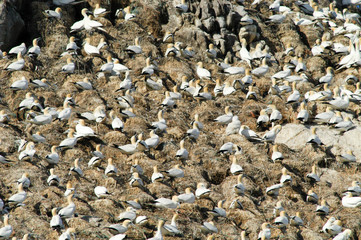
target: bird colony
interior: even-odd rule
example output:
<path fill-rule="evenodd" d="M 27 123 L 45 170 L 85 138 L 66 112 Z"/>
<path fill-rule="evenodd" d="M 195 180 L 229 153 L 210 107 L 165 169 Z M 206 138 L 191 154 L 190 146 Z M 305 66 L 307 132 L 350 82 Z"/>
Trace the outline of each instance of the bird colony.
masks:
<path fill-rule="evenodd" d="M 320 1 L 177 1 L 97 1 L 54 0 L 50 1 L 29 1 L 25 11 L 28 41 L 1 52 L 0 158 L 1 168 L 0 208 L 1 218 L 0 239 L 153 239 L 314 239 L 359 239 L 361 235 L 361 193 L 359 167 L 360 126 L 359 122 L 361 94 L 359 68 L 361 64 L 359 0 Z M 294 129 L 303 129 L 296 134 Z"/>

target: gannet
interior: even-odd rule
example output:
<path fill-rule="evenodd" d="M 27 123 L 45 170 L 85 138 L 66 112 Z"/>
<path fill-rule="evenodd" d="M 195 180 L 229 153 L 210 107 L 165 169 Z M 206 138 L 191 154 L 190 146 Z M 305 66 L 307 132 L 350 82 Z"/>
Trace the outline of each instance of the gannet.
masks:
<path fill-rule="evenodd" d="M 116 75 L 120 75 L 121 72 L 124 72 L 129 71 L 129 68 L 124 65 L 120 63 L 119 59 L 114 59 L 113 63 L 113 67 L 112 72 L 114 71 Z"/>
<path fill-rule="evenodd" d="M 280 214 L 281 215 L 274 220 L 274 225 L 279 228 L 281 228 L 286 227 L 289 223 L 289 221 L 286 215 L 286 212 L 285 211 L 281 211 Z"/>
<path fill-rule="evenodd" d="M 346 192 L 351 192 L 353 196 L 359 196 L 361 194 L 361 190 L 360 183 L 357 181 L 352 181 L 352 186 L 347 188 Z"/>
<path fill-rule="evenodd" d="M 309 190 L 307 194 L 306 201 L 309 202 L 318 204 L 317 203 L 319 198 L 318 196 L 313 190 Z"/>
<path fill-rule="evenodd" d="M 268 142 L 272 142 L 272 143 L 274 142 L 277 135 L 281 130 L 282 129 L 281 125 L 277 125 L 275 126 L 269 131 L 265 133 L 262 139 L 263 141 Z"/>
<path fill-rule="evenodd" d="M 112 124 L 112 129 L 115 131 L 123 131 L 124 125 L 124 124 L 115 114 L 114 110 L 111 110 L 109 114 L 110 118 L 112 121 L 111 126 Z"/>
<path fill-rule="evenodd" d="M 262 127 L 264 127 L 269 123 L 270 119 L 265 109 L 262 109 L 260 112 L 260 114 L 258 118 L 257 119 L 257 126 Z"/>
<path fill-rule="evenodd" d="M 350 118 L 351 117 L 346 116 L 344 120 L 345 121 L 342 121 L 338 123 L 334 126 L 334 128 L 343 133 L 344 132 L 345 132 L 355 127 L 353 123 Z"/>
<path fill-rule="evenodd" d="M 196 72 L 199 78 L 202 79 L 211 79 L 211 74 L 207 69 L 203 68 L 203 64 L 202 62 L 198 62 L 197 65 Z"/>
<path fill-rule="evenodd" d="M 187 137 L 191 138 L 189 139 L 197 140 L 199 136 L 200 132 L 198 124 L 199 123 L 195 121 L 193 124 L 193 128 L 188 130 L 187 131 Z"/>
<path fill-rule="evenodd" d="M 26 54 L 27 50 L 25 43 L 23 43 L 21 44 L 10 49 L 11 50 L 7 53 L 10 54 L 14 54 L 18 55 L 20 52 L 22 56 Z"/>
<path fill-rule="evenodd" d="M 234 192 L 239 196 L 243 196 L 244 194 L 245 188 L 242 182 L 242 179 L 243 177 L 241 173 L 239 176 L 238 174 L 237 180 L 237 184 L 233 186 Z"/>
<path fill-rule="evenodd" d="M 31 116 L 27 117 L 31 119 L 27 120 L 31 123 L 38 125 L 43 125 L 48 124 L 52 122 L 52 116 L 49 112 L 48 108 L 45 108 L 42 115 L 35 115 L 35 117 L 31 118 Z M 30 113 L 32 112 L 31 110 Z"/>
<path fill-rule="evenodd" d="M 203 225 L 200 227 L 202 232 L 206 233 L 204 234 L 211 233 L 218 233 L 218 229 L 217 228 L 212 221 L 208 222 L 203 222 Z"/>
<path fill-rule="evenodd" d="M 60 182 L 60 178 L 56 175 L 54 174 L 54 170 L 52 167 L 50 170 L 50 175 L 47 179 L 47 182 L 49 186 L 58 186 Z"/>
<path fill-rule="evenodd" d="M 178 86 L 176 85 L 174 86 L 173 87 L 173 92 L 170 92 L 170 97 L 174 100 L 180 100 L 182 98 L 182 94 L 178 92 Z M 163 83 L 159 82 L 163 80 L 159 79 L 157 82 L 158 86 L 160 86 L 161 85 L 163 89 Z"/>
<path fill-rule="evenodd" d="M 76 137 L 84 137 L 95 136 L 94 130 L 91 128 L 85 125 L 85 123 L 84 119 L 79 119 L 79 123 L 77 124 L 75 130 L 76 128 L 76 134 L 75 132 Z"/>
<path fill-rule="evenodd" d="M 135 199 L 133 200 L 129 200 L 124 202 L 135 209 L 142 209 L 142 207 L 139 201 L 139 199 Z"/>
<path fill-rule="evenodd" d="M 298 102 L 300 98 L 301 94 L 300 93 L 296 88 L 296 82 L 293 82 L 292 84 L 292 88 L 293 90 L 292 94 L 288 96 L 287 101 L 287 103 L 291 103 Z"/>
<path fill-rule="evenodd" d="M 52 211 L 52 217 L 50 221 L 50 227 L 54 229 L 60 230 L 60 229 L 64 228 L 64 226 L 61 218 L 57 213 L 57 208 L 53 208 Z"/>
<path fill-rule="evenodd" d="M 253 86 L 249 86 L 248 89 L 248 91 L 246 95 L 246 99 L 253 99 L 257 100 L 257 95 L 255 91 L 253 90 Z"/>
<path fill-rule="evenodd" d="M 163 39 L 163 43 L 173 43 L 174 41 L 174 34 L 169 31 L 167 31 L 164 35 Z"/>
<path fill-rule="evenodd" d="M 214 207 L 213 210 L 209 211 L 208 213 L 216 217 L 226 217 L 226 212 L 224 208 L 223 207 L 224 200 L 220 200 L 217 205 L 217 207 Z"/>
<path fill-rule="evenodd" d="M 168 170 L 164 171 L 161 171 L 166 175 L 172 179 L 176 178 L 180 178 L 184 177 L 184 172 L 180 167 L 178 163 L 177 165 L 176 165 L 172 168 Z"/>
<path fill-rule="evenodd" d="M 229 158 L 231 158 L 232 162 L 230 169 L 230 171 L 232 174 L 233 175 L 238 175 L 243 173 L 243 169 L 242 166 L 239 165 L 237 159 L 235 155 L 233 155 Z"/>
<path fill-rule="evenodd" d="M 160 110 L 158 113 L 158 121 L 156 122 L 152 122 L 150 128 L 154 130 L 156 134 L 157 133 L 161 133 L 166 132 L 167 127 L 166 122 L 166 121 L 163 117 L 163 110 Z"/>
<path fill-rule="evenodd" d="M 242 204 L 239 198 L 241 198 L 239 197 L 235 199 L 231 202 L 231 203 L 229 207 L 229 209 L 242 209 L 240 210 L 244 209 Z"/>
<path fill-rule="evenodd" d="M 258 77 L 262 77 L 263 76 L 268 72 L 269 68 L 266 62 L 266 58 L 262 59 L 262 65 L 260 67 L 256 68 L 251 71 L 252 74 Z"/>
<path fill-rule="evenodd" d="M 29 160 L 31 161 L 33 157 L 34 156 L 36 151 L 35 148 L 35 144 L 32 142 L 28 142 L 26 146 L 26 149 L 21 152 L 20 153 L 18 158 L 21 162 L 22 160 L 25 161 L 29 161 Z"/>
<path fill-rule="evenodd" d="M 247 43 L 246 39 L 242 38 L 243 39 L 240 39 L 241 44 L 241 48 L 239 54 L 242 61 L 246 61 L 249 66 L 251 67 L 251 62 L 252 58 L 248 50 L 247 49 Z M 243 72 L 244 74 L 244 71 Z"/>
<path fill-rule="evenodd" d="M 131 226 L 132 222 L 131 221 L 127 219 L 128 220 L 126 220 L 121 224 L 113 224 L 109 226 L 105 227 L 106 228 L 113 234 L 118 234 L 125 233 L 128 229 L 130 224 Z"/>
<path fill-rule="evenodd" d="M 231 107 L 227 106 L 225 108 L 225 114 L 220 116 L 213 120 L 215 121 L 215 122 L 223 124 L 228 124 L 232 121 L 233 115 L 232 111 L 229 110 L 229 108 Z"/>
<path fill-rule="evenodd" d="M 312 172 L 307 174 L 306 177 L 312 182 L 319 182 L 320 180 L 320 179 L 316 172 L 316 165 L 313 165 L 312 168 Z"/>
<path fill-rule="evenodd" d="M 285 65 L 283 68 L 283 70 L 278 72 L 274 74 L 271 78 L 278 79 L 282 79 L 287 77 L 290 76 L 292 71 L 289 65 Z"/>
<path fill-rule="evenodd" d="M 130 6 L 128 6 L 123 9 L 125 13 L 124 18 L 127 22 L 128 21 L 135 19 L 136 15 L 131 13 L 130 8 Z"/>
<path fill-rule="evenodd" d="M 45 10 L 44 12 L 45 16 L 46 16 L 50 18 L 54 18 L 59 19 L 62 17 L 62 9 L 59 7 L 58 7 L 54 10 Z"/>
<path fill-rule="evenodd" d="M 124 50 L 131 54 L 137 54 L 142 53 L 142 49 L 140 45 L 139 44 L 140 38 L 136 37 L 134 41 L 135 41 L 135 45 L 134 45 L 129 46 Z"/>
<path fill-rule="evenodd" d="M 337 234 L 333 239 L 334 240 L 347 240 L 351 239 L 351 238 L 353 234 L 352 235 L 352 230 L 348 229 L 345 229 L 344 231 Z"/>
<path fill-rule="evenodd" d="M 58 112 L 58 117 L 56 118 L 62 121 L 63 120 L 69 120 L 72 112 L 72 107 L 68 105 L 70 104 L 68 102 L 64 102 L 63 108 L 62 110 Z"/>
<path fill-rule="evenodd" d="M 283 202 L 281 201 L 277 201 L 276 205 L 273 210 L 273 216 L 275 217 L 279 216 L 281 211 L 285 211 L 284 207 L 283 206 Z"/>
<path fill-rule="evenodd" d="M 307 122 L 309 118 L 309 114 L 306 108 L 305 107 L 305 102 L 301 102 L 300 109 L 300 110 L 297 116 L 297 120 L 304 122 Z"/>
<path fill-rule="evenodd" d="M 278 94 L 281 94 L 281 91 L 278 86 L 276 82 L 276 79 L 274 78 L 271 79 L 272 84 L 269 89 L 268 94 L 276 95 L 281 96 Z"/>
<path fill-rule="evenodd" d="M 29 188 L 31 182 L 30 181 L 29 177 L 29 173 L 25 172 L 20 179 L 17 180 L 17 184 L 20 185 L 18 184 L 22 184 L 24 188 Z"/>
<path fill-rule="evenodd" d="M 323 199 L 321 202 L 321 205 L 318 205 L 316 208 L 316 214 L 319 215 L 323 216 L 328 215 L 329 211 L 329 207 L 327 205 L 326 200 Z"/>
<path fill-rule="evenodd" d="M 266 188 L 266 191 L 267 195 L 274 196 L 278 196 L 279 193 L 279 189 L 283 187 L 283 184 L 277 184 L 273 185 L 269 187 Z"/>
<path fill-rule="evenodd" d="M 222 94 L 225 96 L 233 94 L 237 91 L 236 90 L 233 86 L 234 85 L 231 85 L 229 81 L 226 81 L 223 88 Z"/>
<path fill-rule="evenodd" d="M 115 235 L 109 238 L 109 240 L 121 240 L 125 239 L 127 235 L 125 234 L 119 234 Z"/>
<path fill-rule="evenodd" d="M 173 196 L 172 199 L 164 198 L 159 198 L 155 200 L 155 206 L 161 208 L 176 209 L 179 205 L 179 200 L 177 196 Z"/>
<path fill-rule="evenodd" d="M 226 130 L 226 132 L 225 130 L 227 136 L 233 134 L 237 134 L 239 132 L 241 125 L 241 123 L 238 117 L 238 115 L 237 117 L 236 115 L 232 117 L 232 121 L 227 125 Z"/>
<path fill-rule="evenodd" d="M 135 135 L 130 138 L 131 142 L 130 144 L 123 145 L 121 146 L 114 144 L 114 147 L 118 148 L 123 153 L 128 154 L 132 154 L 136 152 L 137 152 L 137 147 L 136 136 Z"/>
<path fill-rule="evenodd" d="M 284 158 L 282 153 L 278 151 L 278 145 L 275 144 L 273 147 L 273 152 L 271 158 L 274 163 L 277 162 L 279 162 L 283 160 Z"/>
<path fill-rule="evenodd" d="M 113 165 L 113 160 L 112 158 L 108 158 L 108 164 L 105 170 L 105 175 L 108 177 L 112 177 L 116 175 L 118 171 L 114 164 Z"/>
<path fill-rule="evenodd" d="M 66 191 L 64 192 L 64 196 L 67 197 L 71 195 L 75 196 L 76 194 L 76 188 L 71 185 L 73 184 L 69 181 L 68 183 L 67 181 L 66 187 Z"/>
<path fill-rule="evenodd" d="M 120 82 L 119 89 L 116 90 L 116 92 L 120 91 L 121 90 L 128 90 L 132 88 L 132 80 L 129 74 L 130 72 L 131 71 L 126 71 L 125 74 L 125 76 L 122 82 Z"/>
<path fill-rule="evenodd" d="M 180 3 L 175 6 L 177 11 L 180 13 L 186 13 L 188 10 L 188 5 L 187 5 L 185 0 L 181 0 L 181 3 Z"/>
<path fill-rule="evenodd" d="M 194 203 L 195 201 L 195 195 L 191 192 L 191 188 L 186 188 L 185 191 L 185 193 L 178 195 L 179 202 L 182 203 Z"/>
<path fill-rule="evenodd" d="M 330 217 L 327 221 L 322 228 L 322 232 L 327 233 L 327 229 L 331 227 L 336 220 L 336 218 L 334 217 Z"/>
<path fill-rule="evenodd" d="M 316 129 L 318 128 L 312 127 L 311 130 L 312 135 L 309 137 L 306 143 L 309 143 L 319 145 L 324 145 L 320 139 L 316 134 Z"/>
<path fill-rule="evenodd" d="M 6 67 L 6 70 L 11 71 L 15 71 L 22 70 L 25 65 L 25 60 L 23 58 L 21 53 L 19 52 L 17 55 L 17 61 L 16 61 L 12 63 Z"/>
<path fill-rule="evenodd" d="M 158 170 L 157 166 L 154 166 L 153 169 L 153 173 L 151 177 L 151 179 L 153 183 L 155 182 L 159 182 L 163 181 L 164 177 L 164 175 L 158 171 Z"/>
<path fill-rule="evenodd" d="M 292 183 L 292 178 L 291 176 L 287 174 L 287 170 L 286 168 L 282 168 L 282 175 L 280 181 L 280 183 L 284 185 L 288 185 Z"/>
<path fill-rule="evenodd" d="M 134 172 L 133 171 L 132 176 L 130 180 L 130 186 L 135 187 L 140 187 L 140 188 L 144 187 L 144 184 L 142 180 L 139 176 L 139 173 L 138 172 Z"/>
<path fill-rule="evenodd" d="M 46 138 L 38 131 L 37 132 L 31 135 L 31 139 L 36 143 L 44 143 L 46 142 Z"/>
<path fill-rule="evenodd" d="M 315 120 L 321 122 L 325 123 L 329 122 L 329 120 L 333 117 L 335 113 L 332 110 L 331 112 L 331 107 L 327 107 L 326 112 L 320 113 L 315 116 Z"/>
<path fill-rule="evenodd" d="M 266 239 L 269 240 L 271 236 L 271 233 L 270 224 L 266 222 L 262 224 L 261 227 L 262 230 L 259 232 L 257 240 L 258 238 L 258 240 L 262 239 L 263 236 L 265 240 Z"/>
<path fill-rule="evenodd" d="M 74 237 L 75 229 L 76 228 L 69 228 L 59 236 L 58 240 L 68 240 L 72 238 L 73 235 Z"/>
<path fill-rule="evenodd" d="M 71 175 L 83 177 L 84 175 L 84 174 L 80 167 L 79 166 L 79 158 L 76 158 L 74 161 L 74 166 L 70 168 L 68 176 L 69 175 Z"/>
<path fill-rule="evenodd" d="M 176 47 L 174 47 L 174 44 L 168 44 L 167 47 L 166 51 L 164 55 L 166 56 L 164 57 L 172 56 L 170 57 L 180 56 L 180 53 Z"/>
<path fill-rule="evenodd" d="M 109 193 L 106 187 L 102 186 L 97 186 L 94 188 L 94 192 L 95 194 L 98 198 L 102 198 L 107 197 L 111 195 L 111 193 Z"/>
<path fill-rule="evenodd" d="M 99 55 L 100 53 L 98 48 L 90 44 L 90 38 L 86 38 L 85 41 L 84 48 L 84 52 L 85 50 L 86 54 L 91 55 Z"/>
<path fill-rule="evenodd" d="M 239 131 L 239 134 L 242 135 L 248 140 L 252 142 L 255 141 L 260 141 L 262 140 L 253 130 L 249 129 L 249 127 L 245 125 L 242 125 Z"/>
<path fill-rule="evenodd" d="M 200 199 L 201 198 L 208 198 L 211 192 L 211 190 L 206 188 L 206 185 L 203 183 L 198 183 L 197 186 L 197 190 L 196 188 L 195 194 L 196 198 Z"/>
<path fill-rule="evenodd" d="M 8 219 L 9 221 L 9 217 L 10 216 L 6 215 L 4 217 L 4 227 L 0 228 L 0 238 L 3 239 L 8 239 L 13 233 L 13 227 L 9 224 Z"/>
<path fill-rule="evenodd" d="M 73 196 L 73 194 L 71 194 L 67 196 L 67 199 L 68 205 L 60 210 L 59 213 L 58 213 L 61 218 L 69 218 L 73 217 L 74 213 L 76 209 L 76 205 L 75 204 L 72 200 Z"/>
<path fill-rule="evenodd" d="M 143 168 L 139 165 L 139 161 L 140 160 L 136 159 L 135 158 L 134 163 L 131 167 L 130 170 L 131 173 L 136 172 L 140 174 L 141 175 L 144 173 Z"/>
<path fill-rule="evenodd" d="M 176 158 L 183 160 L 187 160 L 188 158 L 189 153 L 188 152 L 185 148 L 184 145 L 185 141 L 184 143 L 184 139 L 180 141 L 180 148 L 176 153 Z"/>
<path fill-rule="evenodd" d="M 112 60 L 112 58 L 109 54 L 107 58 L 107 63 L 103 64 L 100 69 L 101 72 L 110 73 L 113 71 L 114 64 Z"/>
<path fill-rule="evenodd" d="M 88 16 L 87 13 L 89 13 L 89 10 L 85 8 L 84 7 L 81 11 L 81 13 L 83 17 L 83 19 L 74 23 L 71 27 L 71 32 L 77 31 L 81 31 L 83 29 L 90 31 L 94 29 L 99 30 L 106 32 L 102 27 L 103 26 L 100 22 L 92 20 L 92 16 Z"/>
<path fill-rule="evenodd" d="M 220 153 L 222 155 L 229 155 L 235 152 L 239 154 L 241 154 L 242 150 L 242 148 L 241 147 L 236 145 L 231 142 L 226 142 L 228 143 L 223 144 L 220 149 L 217 153 Z"/>
<path fill-rule="evenodd" d="M 94 7 L 93 13 L 95 17 L 102 17 L 106 15 L 106 14 L 110 12 L 108 11 L 104 8 L 100 7 L 100 4 L 98 3 L 96 4 L 95 5 L 95 9 Z"/>
<path fill-rule="evenodd" d="M 300 213 L 301 212 L 296 212 L 296 215 L 294 216 L 290 216 L 290 225 L 295 226 L 302 226 L 304 222 L 303 221 L 301 218 Z"/>
<path fill-rule="evenodd" d="M 164 226 L 164 222 L 163 220 L 159 220 L 158 223 L 157 230 L 154 236 L 154 237 L 147 239 L 150 240 L 163 240 L 162 230 L 163 224 Z"/>
<path fill-rule="evenodd" d="M 179 215 L 176 213 L 172 216 L 171 224 L 165 224 L 162 229 L 165 235 L 175 236 L 176 235 L 182 235 L 182 233 L 178 228 L 176 223 L 176 219 L 177 219 Z"/>
<path fill-rule="evenodd" d="M 336 111 L 334 115 L 332 117 L 328 122 L 330 124 L 336 125 L 337 124 L 343 121 L 343 116 L 342 118 L 341 112 L 337 111 Z"/>
<path fill-rule="evenodd" d="M 322 76 L 319 80 L 320 83 L 331 83 L 331 82 L 333 78 L 333 68 L 331 67 L 327 67 L 326 71 L 326 75 Z"/>
<path fill-rule="evenodd" d="M 353 208 L 361 206 L 361 197 L 353 197 L 352 192 L 347 192 L 345 196 L 342 199 L 342 205 L 345 207 Z"/>
<path fill-rule="evenodd" d="M 75 68 L 75 64 L 72 60 L 71 58 L 67 58 L 67 64 L 63 66 L 61 71 L 65 73 L 74 73 Z"/>
<path fill-rule="evenodd" d="M 324 225 L 325 229 L 324 231 L 328 234 L 332 236 L 336 235 L 341 232 L 342 228 L 342 224 L 340 220 L 336 220 L 332 222 L 326 227 Z"/>
<path fill-rule="evenodd" d="M 15 194 L 11 196 L 10 197 L 8 200 L 9 204 L 17 205 L 21 205 L 26 198 L 27 197 L 27 193 L 25 192 L 23 188 L 23 184 L 21 182 L 18 186 L 18 193 Z"/>
<path fill-rule="evenodd" d="M 50 87 L 46 78 L 42 78 L 41 80 L 38 79 L 30 80 L 30 84 L 33 84 L 31 85 L 35 87 L 33 88 L 48 88 Z"/>
<path fill-rule="evenodd" d="M 166 91 L 165 94 L 165 99 L 162 101 L 161 106 L 166 107 L 171 107 L 175 106 L 175 102 L 170 96 L 170 95 L 169 91 Z"/>
<path fill-rule="evenodd" d="M 149 75 L 149 76 L 153 74 L 154 74 L 154 65 L 151 65 L 151 59 L 149 56 L 146 60 L 146 67 L 143 68 L 141 74 L 144 75 Z"/>
<path fill-rule="evenodd" d="M 77 137 L 74 137 L 74 134 L 75 130 L 73 129 L 69 129 L 67 138 L 62 141 L 57 148 L 60 149 L 72 148 L 76 145 L 77 141 Z"/>
<path fill-rule="evenodd" d="M 38 38 L 35 38 L 33 41 L 33 46 L 30 48 L 29 49 L 27 53 L 30 57 L 36 57 L 40 54 L 40 50 L 41 51 L 39 46 L 38 45 Z"/>

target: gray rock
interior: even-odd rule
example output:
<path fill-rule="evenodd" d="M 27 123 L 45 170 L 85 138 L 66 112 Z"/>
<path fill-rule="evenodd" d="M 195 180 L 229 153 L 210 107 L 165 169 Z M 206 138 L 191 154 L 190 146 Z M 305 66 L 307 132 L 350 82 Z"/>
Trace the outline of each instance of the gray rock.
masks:
<path fill-rule="evenodd" d="M 24 27 L 24 22 L 19 13 L 18 13 L 13 5 L 6 2 L 2 2 L 1 4 L 0 2 L 0 32 L 2 33 L 0 36 L 0 41 L 3 45 L 0 47 L 3 49 L 8 49 L 16 45 L 17 45 L 17 40 L 20 34 Z M 18 5 L 20 4 L 16 4 L 16 6 Z"/>
<path fill-rule="evenodd" d="M 214 33 L 219 31 L 219 27 L 218 23 L 215 19 L 214 17 L 209 17 L 211 18 L 208 18 L 202 21 L 204 27 L 208 33 Z"/>
<path fill-rule="evenodd" d="M 226 23 L 224 17 L 217 17 L 216 19 L 220 27 L 221 28 L 225 28 L 226 27 Z"/>

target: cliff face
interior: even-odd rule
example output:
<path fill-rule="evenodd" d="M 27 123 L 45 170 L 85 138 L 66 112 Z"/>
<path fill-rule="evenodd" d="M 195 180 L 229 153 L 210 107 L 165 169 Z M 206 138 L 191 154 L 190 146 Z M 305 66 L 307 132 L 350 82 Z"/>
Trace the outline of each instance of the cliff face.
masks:
<path fill-rule="evenodd" d="M 269 0 L 255 6 L 249 2 L 218 0 L 188 1 L 189 10 L 181 15 L 176 9 L 176 1 L 143 0 L 135 1 L 101 1 L 100 5 L 109 11 L 108 16 L 95 18 L 105 31 L 70 31 L 71 24 L 83 18 L 80 13 L 83 8 L 93 9 L 98 1 L 89 0 L 73 5 L 63 5 L 61 20 L 47 18 L 43 11 L 57 7 L 47 0 L 0 4 L 0 39 L 3 51 L 23 42 L 30 47 L 32 39 L 40 37 L 41 54 L 36 58 L 25 55 L 25 67 L 20 71 L 2 71 L 0 79 L 2 108 L 10 117 L 10 122 L 2 125 L 0 133 L 0 151 L 11 163 L 3 165 L 0 171 L 0 197 L 5 201 L 18 190 L 16 182 L 24 172 L 28 172 L 31 180 L 24 206 L 8 209 L 15 236 L 20 238 L 26 233 L 31 233 L 31 239 L 57 239 L 61 233 L 50 229 L 51 209 L 67 206 L 64 192 L 69 181 L 76 187 L 77 195 L 74 199 L 77 215 L 66 222 L 66 228 L 75 226 L 77 239 L 108 239 L 111 235 L 105 227 L 115 223 L 120 212 L 125 211 L 125 200 L 139 199 L 143 207 L 136 215 L 145 215 L 150 219 L 147 226 L 132 225 L 126 233 L 128 239 L 145 239 L 154 236 L 158 219 L 170 220 L 175 212 L 179 214 L 178 227 L 183 233 L 183 237 L 166 237 L 166 239 L 207 239 L 200 229 L 203 222 L 213 220 L 218 230 L 215 239 L 239 239 L 242 231 L 246 231 L 249 239 L 256 239 L 263 222 L 274 223 L 273 209 L 278 201 L 282 201 L 285 210 L 290 217 L 300 212 L 305 225 L 299 227 L 289 226 L 285 229 L 272 228 L 272 239 L 325 239 L 331 237 L 320 231 L 328 218 L 333 216 L 341 220 L 343 229 L 349 228 L 354 232 L 353 239 L 361 238 L 359 209 L 345 208 L 341 205 L 342 194 L 353 181 L 360 180 L 358 165 L 360 146 L 359 103 L 352 103 L 342 115 L 351 117 L 356 128 L 341 134 L 327 125 L 319 126 L 317 133 L 325 146 L 316 147 L 306 143 L 311 134 L 310 127 L 317 124 L 312 119 L 306 125 L 296 119 L 300 102 L 285 104 L 290 92 L 277 95 L 267 94 L 272 84 L 270 77 L 296 56 L 302 56 L 307 68 L 308 81 L 296 83 L 303 101 L 306 91 L 323 89 L 317 80 L 324 75 L 328 66 L 336 66 L 342 56 L 325 47 L 323 55 L 313 56 L 311 50 L 317 39 L 333 40 L 347 45 L 348 39 L 343 36 L 333 36 L 331 30 L 321 21 L 315 21 L 315 25 L 299 26 L 293 22 L 294 15 L 287 15 L 282 24 L 269 23 L 267 19 L 272 15 Z M 267 45 L 272 56 L 268 59 L 269 72 L 263 77 L 253 76 L 253 88 L 259 99 L 246 99 L 247 88 L 228 96 L 213 96 L 215 84 L 212 80 L 201 80 L 200 85 L 209 87 L 213 100 L 198 101 L 184 92 L 181 100 L 176 101 L 176 107 L 160 107 L 167 91 L 172 91 L 174 86 L 180 86 L 182 77 L 198 80 L 196 65 L 200 60 L 211 73 L 213 79 L 220 79 L 222 83 L 243 78 L 245 74 L 227 75 L 221 72 L 217 64 L 227 57 L 232 66 L 250 68 L 247 63 L 240 60 L 241 38 L 246 39 L 248 49 L 253 51 L 259 43 L 264 49 Z M 257 116 L 270 104 L 274 104 L 284 117 L 275 123 L 283 127 L 275 141 L 285 159 L 280 163 L 271 161 L 273 143 L 252 143 L 239 134 L 225 135 L 226 126 L 212 121 L 223 113 L 227 105 L 243 124 L 248 126 L 262 137 L 271 127 L 271 122 L 262 128 L 257 128 Z M 130 75 L 136 90 L 132 92 L 135 117 L 124 120 L 124 132 L 112 131 L 109 113 L 113 109 L 119 117 L 120 107 L 115 98 L 124 95 L 126 91 L 115 92 L 125 77 L 98 73 L 109 55 L 131 69 Z M 107 118 L 103 123 L 86 122 L 97 133 L 95 138 L 80 139 L 74 148 L 59 152 L 60 160 L 56 166 L 47 164 L 45 156 L 66 137 L 65 131 L 77 125 L 78 113 L 91 112 L 100 105 L 106 106 Z M 29 122 L 28 110 L 20 111 L 19 104 L 29 91 L 46 107 L 61 108 L 68 93 L 76 101 L 69 121 L 54 120 L 48 125 L 35 125 Z M 168 128 L 166 133 L 160 134 L 160 147 L 149 152 L 137 152 L 129 156 L 120 152 L 113 144 L 123 145 L 130 143 L 131 136 L 143 133 L 148 139 L 151 123 L 157 120 L 157 112 L 163 108 Z M 233 188 L 238 178 L 230 173 L 231 162 L 228 156 L 219 155 L 218 151 L 225 142 L 232 142 L 242 148 L 242 154 L 236 156 L 244 171 L 245 194 L 238 197 L 244 209 L 230 209 L 231 202 L 237 198 Z M 158 209 L 153 206 L 154 199 L 182 194 L 188 186 L 195 192 L 198 182 L 204 182 L 211 191 L 209 199 L 199 199 L 193 204 L 181 204 L 178 209 Z M 46 138 L 46 143 L 36 143 L 36 156 L 30 161 L 18 161 L 19 139 L 31 140 L 31 134 L 38 131 Z M 166 57 L 167 44 L 161 40 L 167 31 L 174 33 L 174 41 L 193 48 L 194 58 L 180 56 Z M 141 74 L 149 56 L 160 68 L 152 77 L 161 79 L 164 88 L 156 92 L 146 88 L 146 77 Z M 154 165 L 161 171 L 168 170 L 179 163 L 186 174 L 183 178 L 152 183 L 151 179 Z M 77 55 L 71 56 L 76 66 L 74 74 L 61 73 L 68 56 L 59 56 L 64 52 L 70 36 L 74 36 L 80 49 Z M 9 87 L 23 76 L 31 80 L 47 78 L 49 88 L 36 88 L 31 84 L 27 90 L 14 91 Z M 306 201 L 307 193 L 311 188 L 320 198 L 326 200 L 330 208 L 329 216 L 321 217 L 315 214 L 317 205 Z M 144 171 L 145 190 L 129 186 L 130 170 L 136 159 Z M 280 189 L 279 196 L 271 197 L 266 194 L 266 188 L 278 183 L 285 167 L 294 181 Z M 107 43 L 97 56 L 87 56 L 82 46 L 87 37 L 95 47 L 103 37 Z M 353 74 L 360 77 L 356 68 L 337 70 L 330 89 L 343 85 L 346 75 Z M 186 138 L 186 131 L 191 128 L 195 113 L 204 127 L 196 141 Z M 102 143 L 102 151 L 105 157 L 99 168 L 87 166 L 97 143 Z M 213 217 L 209 212 L 219 200 L 224 200 L 227 218 Z M 129 6 L 136 17 L 131 22 L 114 16 L 117 9 Z M 327 104 L 319 102 L 308 102 L 308 110 L 312 116 L 325 111 Z M 104 174 L 108 158 L 112 158 L 118 170 L 117 176 L 110 178 Z M 340 163 L 339 156 L 351 149 L 358 162 L 347 165 Z M 133 43 L 138 36 L 143 53 L 132 56 L 124 50 Z M 190 159 L 183 161 L 174 158 L 183 138 Z M 69 176 L 69 170 L 77 157 L 85 177 Z M 59 187 L 47 185 L 50 168 L 54 168 L 60 179 Z M 111 195 L 105 199 L 98 199 L 94 193 L 95 186 L 106 186 Z M 82 81 L 87 76 L 93 85 L 93 90 L 79 91 L 74 83 Z M 315 164 L 321 181 L 315 184 L 307 180 L 306 176 Z M 214 44 L 218 57 L 212 60 L 206 52 L 210 43 Z M 294 1 L 283 1 L 285 6 L 304 15 Z M 0 68 L 5 69 L 14 59 L 13 55 L 0 60 Z M 248 14 L 254 21 L 251 25 L 240 20 Z M 294 49 L 294 54 L 284 54 L 289 42 Z M 261 60 L 252 60 L 252 70 L 261 65 Z M 328 1 L 319 1 L 320 6 L 327 7 Z M 355 85 L 347 85 L 348 89 L 355 91 Z M 338 25 L 344 24 L 339 20 L 334 20 Z"/>

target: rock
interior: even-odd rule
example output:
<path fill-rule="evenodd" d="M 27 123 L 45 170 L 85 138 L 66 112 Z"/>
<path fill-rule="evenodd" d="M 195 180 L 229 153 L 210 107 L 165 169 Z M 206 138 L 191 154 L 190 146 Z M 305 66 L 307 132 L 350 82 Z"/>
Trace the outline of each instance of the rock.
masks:
<path fill-rule="evenodd" d="M 18 38 L 23 29 L 25 25 L 25 24 L 19 13 L 17 11 L 15 7 L 11 4 L 3 1 L 0 5 L 0 32 L 2 33 L 0 37 L 0 45 L 2 49 L 9 49 L 12 47 L 16 46 L 18 42 Z M 14 5 L 20 6 L 22 1 L 14 1 Z"/>

